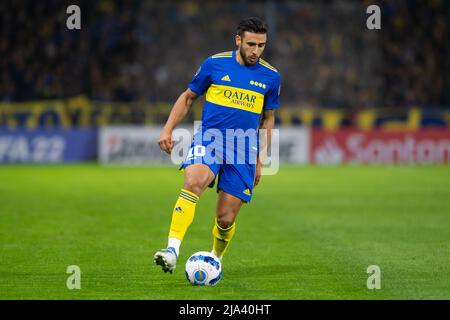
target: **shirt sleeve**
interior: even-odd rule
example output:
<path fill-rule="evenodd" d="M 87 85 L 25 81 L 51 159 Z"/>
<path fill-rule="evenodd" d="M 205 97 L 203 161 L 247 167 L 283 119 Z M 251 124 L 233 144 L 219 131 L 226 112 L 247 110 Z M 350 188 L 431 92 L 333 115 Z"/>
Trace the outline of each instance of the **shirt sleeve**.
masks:
<path fill-rule="evenodd" d="M 198 95 L 200 96 L 204 94 L 204 93 L 212 83 L 212 72 L 213 68 L 211 58 L 207 58 L 202 64 L 199 68 L 191 81 L 188 86 L 188 87 Z"/>
<path fill-rule="evenodd" d="M 281 74 L 277 73 L 268 91 L 264 100 L 264 110 L 274 109 L 278 109 L 280 106 L 279 98 L 281 89 L 281 82 L 280 75 Z"/>

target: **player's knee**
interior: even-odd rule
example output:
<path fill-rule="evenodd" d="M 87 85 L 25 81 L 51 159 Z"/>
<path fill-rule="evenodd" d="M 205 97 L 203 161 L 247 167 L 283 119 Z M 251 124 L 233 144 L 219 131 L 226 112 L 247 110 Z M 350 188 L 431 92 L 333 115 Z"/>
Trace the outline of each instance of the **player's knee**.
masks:
<path fill-rule="evenodd" d="M 204 188 L 202 181 L 193 177 L 186 177 L 185 179 L 183 188 L 188 190 L 194 193 L 199 196 L 202 192 Z"/>
<path fill-rule="evenodd" d="M 224 229 L 228 228 L 232 226 L 234 222 L 234 216 L 232 213 L 228 212 L 219 212 L 219 216 L 217 218 L 217 223 L 220 227 Z"/>

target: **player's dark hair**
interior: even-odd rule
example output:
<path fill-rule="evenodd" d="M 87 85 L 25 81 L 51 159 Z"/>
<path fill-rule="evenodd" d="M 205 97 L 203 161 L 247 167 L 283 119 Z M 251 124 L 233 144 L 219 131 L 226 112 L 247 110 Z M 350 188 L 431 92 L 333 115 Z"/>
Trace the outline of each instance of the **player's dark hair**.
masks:
<path fill-rule="evenodd" d="M 243 36 L 244 32 L 248 32 L 264 34 L 268 32 L 268 27 L 266 23 L 261 19 L 257 17 L 250 17 L 241 21 L 238 26 L 237 30 L 237 34 L 241 37 Z"/>

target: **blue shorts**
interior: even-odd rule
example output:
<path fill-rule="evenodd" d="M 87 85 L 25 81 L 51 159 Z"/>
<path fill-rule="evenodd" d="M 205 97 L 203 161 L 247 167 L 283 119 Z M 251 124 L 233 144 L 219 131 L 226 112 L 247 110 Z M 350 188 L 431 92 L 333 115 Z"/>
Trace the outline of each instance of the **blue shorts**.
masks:
<path fill-rule="evenodd" d="M 249 156 L 241 162 L 235 161 L 227 161 L 226 151 L 211 153 L 205 151 L 211 143 L 206 143 L 202 141 L 195 141 L 195 138 L 191 145 L 187 155 L 179 170 L 182 170 L 192 164 L 204 164 L 208 166 L 214 174 L 216 179 L 218 175 L 217 191 L 222 190 L 227 193 L 239 198 L 245 202 L 250 202 L 252 197 L 256 167 L 254 163 L 256 158 L 256 152 L 250 153 L 250 157 L 254 157 L 253 161 L 248 161 Z M 227 153 L 235 153 L 234 149 L 233 151 Z M 232 159 L 236 160 L 236 156 Z"/>

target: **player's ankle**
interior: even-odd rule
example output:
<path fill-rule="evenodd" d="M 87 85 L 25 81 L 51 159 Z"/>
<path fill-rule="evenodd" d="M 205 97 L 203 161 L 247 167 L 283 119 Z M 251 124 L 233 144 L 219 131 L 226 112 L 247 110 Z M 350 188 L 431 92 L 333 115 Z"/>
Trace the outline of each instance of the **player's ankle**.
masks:
<path fill-rule="evenodd" d="M 177 258 L 179 256 L 179 252 L 181 244 L 181 240 L 177 238 L 173 237 L 170 237 L 168 241 L 167 249 L 168 248 L 173 248 L 174 252 Z"/>
<path fill-rule="evenodd" d="M 177 259 L 178 257 L 178 253 L 174 247 L 167 247 L 167 250 L 171 251 L 175 256 Z"/>

